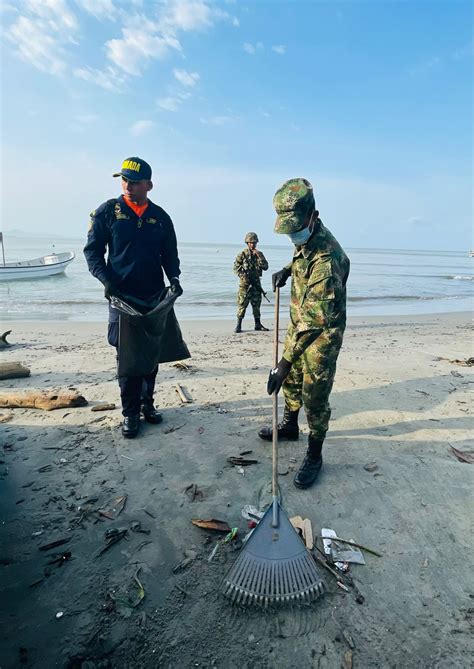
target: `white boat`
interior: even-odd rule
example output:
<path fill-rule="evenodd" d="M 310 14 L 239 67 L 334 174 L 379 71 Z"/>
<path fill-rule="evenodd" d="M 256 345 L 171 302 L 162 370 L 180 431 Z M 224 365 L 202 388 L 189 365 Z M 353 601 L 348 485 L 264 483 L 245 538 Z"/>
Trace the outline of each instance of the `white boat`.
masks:
<path fill-rule="evenodd" d="M 42 278 L 63 273 L 68 265 L 75 257 L 75 252 L 64 252 L 66 253 L 51 254 L 31 260 L 16 262 L 0 263 L 0 281 L 7 281 L 23 279 L 24 280 Z"/>

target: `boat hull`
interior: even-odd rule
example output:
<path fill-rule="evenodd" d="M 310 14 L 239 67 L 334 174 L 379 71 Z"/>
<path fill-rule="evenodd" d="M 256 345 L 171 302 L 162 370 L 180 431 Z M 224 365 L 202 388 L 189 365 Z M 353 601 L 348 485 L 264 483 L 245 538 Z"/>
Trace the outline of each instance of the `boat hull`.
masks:
<path fill-rule="evenodd" d="M 61 254 L 61 256 L 48 256 L 32 261 L 25 261 L 21 263 L 8 263 L 4 266 L 0 264 L 0 281 L 27 280 L 45 278 L 63 273 L 75 257 L 74 253 L 68 254 Z M 57 257 L 58 262 L 54 261 Z"/>

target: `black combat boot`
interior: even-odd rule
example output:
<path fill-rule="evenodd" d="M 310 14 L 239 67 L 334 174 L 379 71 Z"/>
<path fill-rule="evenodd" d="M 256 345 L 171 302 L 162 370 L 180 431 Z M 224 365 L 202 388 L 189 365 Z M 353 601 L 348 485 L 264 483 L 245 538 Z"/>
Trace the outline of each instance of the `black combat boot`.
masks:
<path fill-rule="evenodd" d="M 298 418 L 299 410 L 291 411 L 285 406 L 282 420 L 278 425 L 278 439 L 297 440 L 299 436 Z M 272 441 L 273 430 L 272 427 L 265 426 L 260 429 L 258 434 L 261 439 L 268 441 Z"/>
<path fill-rule="evenodd" d="M 255 328 L 253 328 L 257 331 L 269 331 L 269 329 L 262 325 L 262 324 L 259 318 L 255 318 Z"/>
<path fill-rule="evenodd" d="M 237 318 L 237 322 L 236 326 L 234 330 L 234 333 L 241 333 L 242 331 L 241 326 L 243 318 Z"/>
<path fill-rule="evenodd" d="M 153 404 L 142 404 L 142 413 L 144 417 L 145 421 L 151 424 L 160 424 L 163 420 L 162 414 L 157 411 Z"/>
<path fill-rule="evenodd" d="M 294 479 L 294 484 L 297 488 L 304 489 L 310 487 L 315 481 L 322 467 L 323 462 L 322 457 L 322 451 L 323 439 L 316 439 L 310 432 L 308 439 L 308 447 L 306 455 L 299 469 L 296 473 Z"/>
<path fill-rule="evenodd" d="M 140 415 L 128 416 L 124 417 L 122 428 L 122 433 L 124 437 L 129 438 L 135 438 L 139 432 L 140 422 Z"/>

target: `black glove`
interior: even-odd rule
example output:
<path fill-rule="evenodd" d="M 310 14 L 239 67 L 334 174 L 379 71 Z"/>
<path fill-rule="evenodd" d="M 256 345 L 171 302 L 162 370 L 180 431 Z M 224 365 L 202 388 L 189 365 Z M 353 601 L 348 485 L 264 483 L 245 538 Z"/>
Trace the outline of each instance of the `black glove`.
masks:
<path fill-rule="evenodd" d="M 106 281 L 104 283 L 104 294 L 105 298 L 109 300 L 113 296 L 120 296 L 120 292 L 118 288 L 112 282 Z"/>
<path fill-rule="evenodd" d="M 170 287 L 172 292 L 176 294 L 177 294 L 178 297 L 182 295 L 183 294 L 183 290 L 180 283 L 178 278 L 172 278 L 170 282 Z"/>
<path fill-rule="evenodd" d="M 267 383 L 267 391 L 269 395 L 278 393 L 285 379 L 288 375 L 290 371 L 292 364 L 285 359 L 283 357 L 279 362 L 277 367 L 270 371 Z"/>
<path fill-rule="evenodd" d="M 287 279 L 291 276 L 291 269 L 286 267 L 277 272 L 272 275 L 272 288 L 274 293 L 277 287 L 283 287 L 286 283 Z"/>

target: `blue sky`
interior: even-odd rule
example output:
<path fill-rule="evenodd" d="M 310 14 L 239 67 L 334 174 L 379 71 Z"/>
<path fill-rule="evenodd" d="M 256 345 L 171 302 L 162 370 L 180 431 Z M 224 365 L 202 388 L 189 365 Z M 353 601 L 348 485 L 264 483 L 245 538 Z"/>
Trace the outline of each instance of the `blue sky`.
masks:
<path fill-rule="evenodd" d="M 289 177 L 304 176 L 312 181 L 321 218 L 345 246 L 461 250 L 472 247 L 472 3 L 468 1 L 294 1 L 214 2 L 207 0 L 5 0 L 2 12 L 2 228 L 78 236 L 85 235 L 90 210 L 119 192 L 119 184 L 110 177 L 126 156 L 139 155 L 153 165 L 155 187 L 150 197 L 169 211 L 182 241 L 240 242 L 247 230 L 256 230 L 263 243 L 289 243 L 273 233 L 272 194 Z"/>

